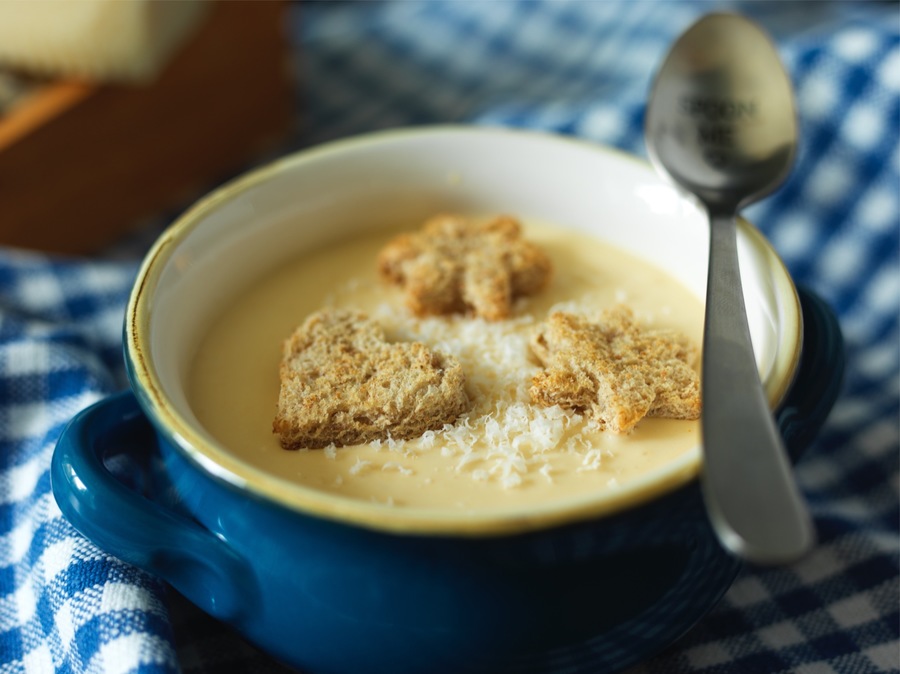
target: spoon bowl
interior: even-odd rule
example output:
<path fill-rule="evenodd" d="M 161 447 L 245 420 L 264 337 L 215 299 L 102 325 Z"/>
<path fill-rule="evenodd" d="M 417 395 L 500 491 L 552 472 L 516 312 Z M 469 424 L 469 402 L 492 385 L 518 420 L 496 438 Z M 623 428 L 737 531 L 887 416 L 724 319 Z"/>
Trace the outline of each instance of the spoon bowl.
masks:
<path fill-rule="evenodd" d="M 757 563 L 788 563 L 802 557 L 815 542 L 811 520 L 792 476 L 786 453 L 760 382 L 747 321 L 737 251 L 735 215 L 740 208 L 765 196 L 780 185 L 792 166 L 798 132 L 791 83 L 770 40 L 758 26 L 737 14 L 715 13 L 701 18 L 676 41 L 657 75 L 647 108 L 645 133 L 648 152 L 655 167 L 703 203 L 710 217 L 710 241 L 701 389 L 704 408 L 701 422 L 704 458 L 702 484 L 710 520 L 723 545 L 735 554 Z"/>
<path fill-rule="evenodd" d="M 732 211 L 761 198 L 778 186 L 788 174 L 793 162 L 797 131 L 792 86 L 768 37 L 754 24 L 741 16 L 730 14 L 711 14 L 698 21 L 673 46 L 656 79 L 647 113 L 648 150 L 654 163 L 685 189 L 694 194 L 709 207 Z"/>

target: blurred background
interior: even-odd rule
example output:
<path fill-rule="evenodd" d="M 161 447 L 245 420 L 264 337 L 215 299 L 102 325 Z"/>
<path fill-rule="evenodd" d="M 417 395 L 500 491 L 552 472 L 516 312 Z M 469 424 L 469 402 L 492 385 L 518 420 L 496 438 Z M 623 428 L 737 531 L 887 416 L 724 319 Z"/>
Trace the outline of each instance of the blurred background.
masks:
<path fill-rule="evenodd" d="M 294 46 L 289 39 L 290 14 L 300 8 L 281 2 L 258 2 L 58 0 L 22 2 L 0 1 L 0 243 L 67 253 L 94 253 L 146 219 L 184 203 L 297 134 L 298 84 L 293 70 Z"/>
<path fill-rule="evenodd" d="M 652 77 L 668 43 L 704 11 L 735 10 L 757 19 L 780 43 L 785 64 L 801 86 L 797 91 L 803 134 L 796 174 L 817 168 L 804 163 L 809 142 L 825 143 L 841 129 L 816 127 L 842 92 L 829 91 L 822 76 L 803 78 L 804 71 L 832 67 L 819 53 L 837 25 L 874 12 L 897 20 L 896 3 L 784 2 L 644 2 L 588 1 L 532 2 L 496 1 L 299 2 L 44 0 L 33 2 L 0 0 L 0 244 L 65 253 L 95 253 L 154 218 L 169 218 L 212 187 L 262 161 L 307 146 L 376 129 L 430 123 L 475 123 L 539 128 L 584 137 L 643 155 L 642 112 Z M 868 131 L 896 138 L 895 128 Z"/>

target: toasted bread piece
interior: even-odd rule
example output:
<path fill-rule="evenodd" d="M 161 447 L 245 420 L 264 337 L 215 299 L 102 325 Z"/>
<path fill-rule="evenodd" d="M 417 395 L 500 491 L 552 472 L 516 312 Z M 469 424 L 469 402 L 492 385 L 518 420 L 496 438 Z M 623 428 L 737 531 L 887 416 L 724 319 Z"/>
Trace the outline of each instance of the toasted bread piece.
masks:
<path fill-rule="evenodd" d="M 650 416 L 683 419 L 698 419 L 701 411 L 699 377 L 695 369 L 699 351 L 682 335 L 673 331 L 643 330 L 635 323 L 632 310 L 620 305 L 604 312 L 599 322 L 592 322 L 582 316 L 561 312 L 552 313 L 532 339 L 532 350 L 545 369 L 534 376 L 530 391 L 534 403 L 546 406 L 558 405 L 590 414 L 602 427 L 620 434 L 629 433 L 643 417 Z"/>
<path fill-rule="evenodd" d="M 313 314 L 285 341 L 280 369 L 280 389 L 273 429 L 285 449 L 312 448 L 358 444 L 378 439 L 409 439 L 452 422 L 469 407 L 462 368 L 453 357 L 433 352 L 421 343 L 387 343 L 381 327 L 359 311 L 325 309 Z"/>
<path fill-rule="evenodd" d="M 383 280 L 403 288 L 408 308 L 418 316 L 457 313 L 471 313 L 488 320 L 502 320 L 510 315 L 513 302 L 520 297 L 536 294 L 546 286 L 551 276 L 552 266 L 550 259 L 538 246 L 522 238 L 520 222 L 510 216 L 499 216 L 484 222 L 475 222 L 456 215 L 438 215 L 428 220 L 418 232 L 402 234 L 388 243 L 378 257 L 378 268 Z"/>

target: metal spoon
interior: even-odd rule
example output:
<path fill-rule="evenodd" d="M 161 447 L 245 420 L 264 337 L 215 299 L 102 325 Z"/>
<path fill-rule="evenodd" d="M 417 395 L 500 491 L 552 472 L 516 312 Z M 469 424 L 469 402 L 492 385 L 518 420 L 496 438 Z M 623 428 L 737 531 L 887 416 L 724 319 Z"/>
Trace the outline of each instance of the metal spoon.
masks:
<path fill-rule="evenodd" d="M 811 548 L 815 538 L 811 520 L 794 481 L 790 465 L 760 381 L 747 321 L 737 255 L 735 214 L 741 207 L 766 195 L 783 181 L 793 161 L 797 133 L 792 87 L 772 43 L 759 27 L 739 15 L 716 13 L 701 18 L 676 41 L 657 75 L 646 113 L 645 135 L 649 154 L 656 167 L 700 200 L 710 214 L 710 242 L 702 375 L 703 412 L 701 421 L 704 457 L 702 484 L 710 520 L 723 545 L 736 555 L 757 563 L 774 564 L 795 561 Z"/>

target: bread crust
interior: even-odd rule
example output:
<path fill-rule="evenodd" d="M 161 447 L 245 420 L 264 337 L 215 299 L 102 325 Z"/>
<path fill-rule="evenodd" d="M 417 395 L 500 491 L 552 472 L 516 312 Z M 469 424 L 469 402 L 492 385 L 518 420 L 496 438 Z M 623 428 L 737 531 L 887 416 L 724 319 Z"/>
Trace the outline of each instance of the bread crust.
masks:
<path fill-rule="evenodd" d="M 554 311 L 535 334 L 531 343 L 532 350 L 544 369 L 533 377 L 530 391 L 533 402 L 543 406 L 557 405 L 589 414 L 603 428 L 619 434 L 630 433 L 644 416 L 683 419 L 698 419 L 701 412 L 699 378 L 696 368 L 699 356 L 697 348 L 682 334 L 667 330 L 644 330 L 636 323 L 632 310 L 619 304 L 604 312 L 599 321 L 593 322 L 581 315 Z"/>
<path fill-rule="evenodd" d="M 510 316 L 516 298 L 537 294 L 549 283 L 552 272 L 551 259 L 537 245 L 522 238 L 522 229 L 519 221 L 509 216 L 502 215 L 483 222 L 472 221 L 457 215 L 443 214 L 429 218 L 419 231 L 399 235 L 383 248 L 378 257 L 378 271 L 384 280 L 403 289 L 407 306 L 416 316 L 467 313 L 489 320 L 501 320 Z"/>
<path fill-rule="evenodd" d="M 361 311 L 325 309 L 312 314 L 284 343 L 280 372 L 280 389 L 273 429 L 284 449 L 315 448 L 360 444 L 379 439 L 411 439 L 455 421 L 469 406 L 463 370 L 455 358 L 429 349 L 419 342 L 387 343 L 382 328 Z"/>

